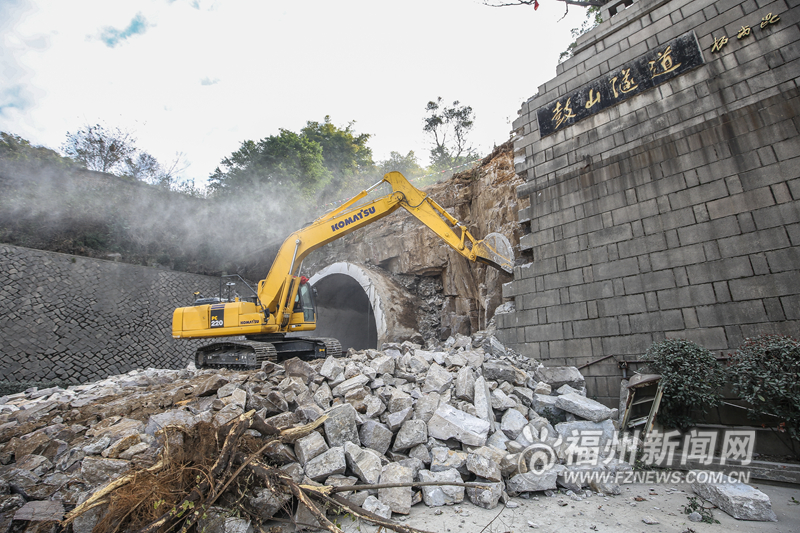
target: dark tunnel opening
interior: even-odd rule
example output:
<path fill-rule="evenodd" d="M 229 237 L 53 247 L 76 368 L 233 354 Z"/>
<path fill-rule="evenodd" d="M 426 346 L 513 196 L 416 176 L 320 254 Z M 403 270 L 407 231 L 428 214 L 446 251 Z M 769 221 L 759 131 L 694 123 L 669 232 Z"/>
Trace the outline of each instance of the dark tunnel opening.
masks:
<path fill-rule="evenodd" d="M 317 327 L 314 335 L 319 336 L 336 338 L 341 342 L 343 350 L 350 348 L 361 350 L 369 348 L 373 349 L 377 348 L 377 330 L 373 310 L 367 294 L 358 282 L 351 277 L 343 274 L 331 274 L 316 282 Z"/>

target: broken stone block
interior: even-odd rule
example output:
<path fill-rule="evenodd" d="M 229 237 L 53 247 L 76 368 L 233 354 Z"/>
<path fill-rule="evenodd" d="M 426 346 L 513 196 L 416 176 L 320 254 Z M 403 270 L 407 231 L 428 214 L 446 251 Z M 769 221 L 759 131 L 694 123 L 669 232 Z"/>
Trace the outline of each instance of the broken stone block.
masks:
<path fill-rule="evenodd" d="M 407 367 L 409 371 L 414 374 L 422 374 L 428 371 L 430 364 L 423 356 L 419 355 L 415 355 L 407 358 Z"/>
<path fill-rule="evenodd" d="M 466 469 L 466 463 L 468 454 L 464 452 L 443 447 L 435 447 L 431 449 L 431 462 L 430 469 L 433 473 L 452 469 L 456 469 L 460 471 L 468 472 Z"/>
<path fill-rule="evenodd" d="M 431 461 L 431 455 L 425 443 L 414 446 L 408 452 L 409 457 L 419 459 L 425 466 L 430 465 Z"/>
<path fill-rule="evenodd" d="M 499 465 L 493 460 L 477 454 L 472 453 L 468 455 L 466 463 L 467 470 L 478 476 L 491 481 L 496 482 L 502 481 L 502 476 Z"/>
<path fill-rule="evenodd" d="M 386 355 L 382 355 L 374 359 L 370 362 L 370 366 L 375 369 L 376 373 L 380 375 L 385 374 L 393 374 L 395 370 L 395 359 Z"/>
<path fill-rule="evenodd" d="M 571 387 L 565 384 L 556 391 L 556 395 L 563 395 L 573 393 L 578 394 L 582 396 L 586 396 L 585 390 L 578 390 Z"/>
<path fill-rule="evenodd" d="M 528 424 L 528 420 L 520 413 L 517 410 L 509 409 L 504 414 L 501 420 L 500 429 L 509 439 L 516 439 L 522 432 L 525 426 Z"/>
<path fill-rule="evenodd" d="M 739 520 L 762 521 L 777 521 L 777 517 L 772 509 L 769 497 L 762 492 L 746 484 L 738 482 L 724 483 L 701 483 L 696 481 L 691 484 L 691 488 L 697 495 L 715 505 L 731 516 Z"/>
<path fill-rule="evenodd" d="M 361 442 L 363 446 L 374 450 L 381 454 L 385 454 L 389 447 L 393 436 L 392 431 L 382 424 L 373 420 L 365 420 L 361 427 L 359 434 Z"/>
<path fill-rule="evenodd" d="M 414 458 L 409 457 L 404 459 L 397 461 L 399 464 L 408 468 L 412 471 L 412 479 L 417 479 L 418 473 L 426 467 L 420 459 Z"/>
<path fill-rule="evenodd" d="M 504 381 L 518 385 L 524 385 L 528 376 L 522 371 L 507 363 L 495 360 L 488 361 L 483 364 L 483 375 L 487 381 Z"/>
<path fill-rule="evenodd" d="M 532 386 L 529 384 L 528 388 L 532 390 L 535 394 L 539 394 L 547 396 L 551 395 L 552 389 L 550 385 L 541 381 L 538 381 Z"/>
<path fill-rule="evenodd" d="M 325 361 L 320 369 L 319 373 L 323 376 L 329 380 L 333 380 L 344 373 L 344 367 L 336 357 L 329 356 Z"/>
<path fill-rule="evenodd" d="M 522 404 L 526 407 L 532 407 L 533 403 L 534 395 L 533 391 L 532 391 L 526 387 L 514 387 L 512 392 L 513 396 L 517 397 Z"/>
<path fill-rule="evenodd" d="M 81 475 L 84 480 L 91 484 L 99 484 L 116 478 L 123 473 L 130 469 L 130 462 L 116 459 L 97 458 L 92 456 L 86 456 L 81 463 Z"/>
<path fill-rule="evenodd" d="M 596 479 L 592 479 L 590 482 L 590 486 L 592 490 L 598 493 L 608 495 L 621 495 L 621 490 L 620 486 L 616 483 L 612 482 L 607 482 Z"/>
<path fill-rule="evenodd" d="M 286 376 L 300 377 L 307 386 L 317 373 L 311 365 L 307 362 L 296 357 L 284 361 L 283 364 Z"/>
<path fill-rule="evenodd" d="M 258 516 L 261 520 L 268 520 L 281 510 L 290 502 L 292 498 L 291 494 L 281 492 L 263 488 L 254 488 L 253 496 L 249 498 L 249 502 L 252 507 L 257 510 Z"/>
<path fill-rule="evenodd" d="M 589 398 L 587 398 L 576 393 L 569 393 L 556 397 L 556 407 L 563 410 L 574 414 L 582 418 L 595 422 L 599 422 L 611 418 L 612 414 L 612 410 L 604 405 Z"/>
<path fill-rule="evenodd" d="M 428 424 L 428 432 L 430 436 L 442 440 L 453 438 L 465 444 L 477 446 L 484 445 L 491 425 L 486 421 L 454 408 L 448 404 L 441 404 Z"/>
<path fill-rule="evenodd" d="M 467 488 L 466 492 L 470 501 L 477 506 L 486 509 L 494 509 L 497 505 L 503 493 L 504 485 L 500 482 L 494 483 L 478 479 L 474 483 L 479 483 L 489 488 L 483 488 L 471 487 Z"/>
<path fill-rule="evenodd" d="M 427 423 L 433 415 L 440 403 L 440 395 L 436 392 L 431 392 L 424 395 L 417 400 L 414 412 L 414 418 L 423 421 Z"/>
<path fill-rule="evenodd" d="M 389 429 L 393 432 L 398 431 L 401 426 L 407 421 L 410 420 L 413 414 L 413 409 L 409 407 L 403 410 L 385 415 L 385 422 Z"/>
<path fill-rule="evenodd" d="M 310 460 L 305 466 L 305 472 L 308 477 L 315 481 L 321 481 L 334 474 L 343 474 L 346 469 L 346 463 L 344 449 L 343 447 L 333 447 Z"/>
<path fill-rule="evenodd" d="M 304 465 L 312 459 L 328 450 L 329 448 L 321 434 L 315 431 L 311 431 L 308 435 L 297 440 L 294 444 L 294 452 L 300 464 Z"/>
<path fill-rule="evenodd" d="M 515 475 L 506 481 L 507 491 L 516 493 L 550 490 L 556 490 L 557 471 L 549 470 L 542 473 L 528 472 Z"/>
<path fill-rule="evenodd" d="M 325 382 L 323 382 L 314 393 L 313 396 L 314 401 L 323 409 L 327 409 L 330 408 L 333 397 L 329 385 Z"/>
<path fill-rule="evenodd" d="M 45 522 L 58 522 L 62 520 L 65 513 L 64 507 L 61 501 L 56 500 L 54 501 L 28 501 L 22 508 L 18 509 L 14 515 L 14 520 Z"/>
<path fill-rule="evenodd" d="M 588 421 L 565 422 L 555 425 L 555 431 L 561 436 L 562 440 L 566 442 L 567 438 L 573 436 L 578 436 L 582 434 L 588 434 L 587 432 L 599 433 L 599 445 L 601 451 L 608 449 L 607 445 L 613 438 L 615 430 L 612 420 L 606 420 L 599 423 Z"/>
<path fill-rule="evenodd" d="M 410 513 L 411 503 L 413 495 L 412 487 L 401 487 L 382 489 L 378 489 L 378 497 L 380 501 L 389 506 L 392 512 L 406 515 Z M 396 463 L 390 463 L 383 468 L 379 484 L 408 483 L 414 482 L 411 469 Z"/>
<path fill-rule="evenodd" d="M 474 386 L 474 399 L 473 404 L 478 414 L 477 416 L 490 424 L 490 429 L 494 431 L 496 423 L 494 414 L 492 408 L 492 401 L 491 392 L 484 377 L 481 376 L 476 379 Z"/>
<path fill-rule="evenodd" d="M 471 402 L 474 402 L 475 378 L 473 370 L 467 366 L 463 366 L 458 372 L 455 381 L 455 396 L 460 399 Z"/>
<path fill-rule="evenodd" d="M 393 447 L 393 451 L 404 451 L 416 445 L 426 443 L 428 438 L 427 425 L 424 420 L 416 420 L 412 419 L 405 422 L 397 433 Z"/>
<path fill-rule="evenodd" d="M 331 448 L 339 446 L 343 446 L 345 442 L 349 441 L 357 445 L 361 444 L 356 423 L 357 414 L 352 405 L 345 403 L 332 408 L 326 413 L 328 417 L 323 424 L 327 441 Z"/>
<path fill-rule="evenodd" d="M 148 423 L 144 432 L 150 435 L 154 435 L 157 430 L 167 426 L 179 426 L 188 429 L 194 426 L 197 422 L 196 417 L 188 411 L 180 409 L 166 411 L 162 413 L 158 413 L 150 416 Z"/>
<path fill-rule="evenodd" d="M 558 416 L 564 412 L 556 406 L 557 396 L 551 396 L 547 395 L 535 394 L 534 397 L 532 408 L 538 415 L 543 416 L 547 415 L 548 413 L 554 416 Z"/>
<path fill-rule="evenodd" d="M 374 496 L 370 495 L 365 498 L 361 507 L 365 510 L 373 513 L 385 519 L 391 519 L 391 509 L 389 505 L 385 504 Z"/>
<path fill-rule="evenodd" d="M 436 507 L 463 502 L 464 496 L 464 487 L 443 485 L 441 486 L 426 486 L 420 487 L 424 503 L 430 507 Z M 434 472 L 422 469 L 419 473 L 419 480 L 422 482 L 453 482 L 462 483 L 463 479 L 457 470 L 451 468 L 445 470 Z"/>
<path fill-rule="evenodd" d="M 377 396 L 369 395 L 363 401 L 364 405 L 366 409 L 365 413 L 366 417 L 371 418 L 377 417 L 386 411 L 386 407 L 384 403 Z"/>
<path fill-rule="evenodd" d="M 450 387 L 453 382 L 454 378 L 452 374 L 434 362 L 429 368 L 422 390 L 423 393 L 436 392 L 440 394 L 445 392 Z"/>
<path fill-rule="evenodd" d="M 193 394 L 198 397 L 202 397 L 215 395 L 219 389 L 228 383 L 227 379 L 220 375 L 211 375 L 200 383 L 195 389 Z"/>
<path fill-rule="evenodd" d="M 392 393 L 387 406 L 388 413 L 395 413 L 413 407 L 413 398 L 408 394 L 396 388 Z"/>
<path fill-rule="evenodd" d="M 367 484 L 377 484 L 382 472 L 382 463 L 380 457 L 374 450 L 362 448 L 347 441 L 344 446 L 345 456 L 346 462 L 351 471 L 360 479 Z"/>
<path fill-rule="evenodd" d="M 504 433 L 503 431 L 495 431 L 487 440 L 486 445 L 496 448 L 500 450 L 506 450 L 506 442 L 510 440 Z"/>
<path fill-rule="evenodd" d="M 334 397 L 343 396 L 349 391 L 363 387 L 369 383 L 369 377 L 362 374 L 360 374 L 344 381 L 332 389 L 332 394 Z"/>
<path fill-rule="evenodd" d="M 545 383 L 550 385 L 552 390 L 556 390 L 565 384 L 570 386 L 575 389 L 580 389 L 585 387 L 585 380 L 583 376 L 576 367 L 542 367 L 536 369 L 534 373 L 534 378 Z"/>
<path fill-rule="evenodd" d="M 499 388 L 498 388 L 491 392 L 491 400 L 492 408 L 499 411 L 505 411 L 510 409 L 516 406 L 516 402 L 505 393 Z"/>

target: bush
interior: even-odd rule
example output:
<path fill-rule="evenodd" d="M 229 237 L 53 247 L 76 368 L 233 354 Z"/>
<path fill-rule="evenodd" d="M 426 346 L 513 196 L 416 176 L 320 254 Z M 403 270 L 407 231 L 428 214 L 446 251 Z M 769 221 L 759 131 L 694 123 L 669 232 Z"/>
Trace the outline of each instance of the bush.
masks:
<path fill-rule="evenodd" d="M 661 383 L 663 390 L 663 397 L 659 408 L 658 419 L 662 425 L 684 431 L 695 424 L 698 415 L 706 413 L 707 408 L 718 406 L 721 400 L 720 390 L 724 382 L 724 375 L 712 352 L 690 341 L 679 339 L 669 339 L 653 344 L 643 357 L 654 362 L 648 364 L 649 370 L 662 376 Z"/>
<path fill-rule="evenodd" d="M 748 413 L 752 416 L 768 414 L 778 417 L 782 421 L 779 427 L 787 431 L 793 439 L 800 440 L 800 342 L 793 338 L 777 335 L 762 335 L 745 341 L 732 356 L 728 370 L 729 378 L 735 392 L 752 406 Z"/>

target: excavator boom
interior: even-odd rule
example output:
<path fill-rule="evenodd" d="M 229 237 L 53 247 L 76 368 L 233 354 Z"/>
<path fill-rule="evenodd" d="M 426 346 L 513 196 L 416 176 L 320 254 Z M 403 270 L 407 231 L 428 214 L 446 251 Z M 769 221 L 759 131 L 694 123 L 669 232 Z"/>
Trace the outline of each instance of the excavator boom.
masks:
<path fill-rule="evenodd" d="M 457 252 L 471 261 L 482 262 L 511 274 L 513 266 L 510 244 L 500 234 L 492 234 L 483 240 L 476 240 L 466 227 L 426 194 L 415 187 L 400 172 L 389 172 L 380 182 L 356 196 L 338 208 L 320 217 L 306 227 L 291 234 L 282 244 L 266 278 L 258 283 L 256 302 L 232 302 L 213 305 L 198 305 L 177 309 L 173 316 L 173 338 L 205 338 L 244 335 L 251 340 L 258 338 L 272 340 L 288 332 L 314 330 L 316 323 L 313 308 L 307 305 L 312 298 L 303 278 L 297 276 L 304 258 L 314 250 L 389 215 L 401 207 L 413 215 Z M 389 194 L 359 206 L 354 205 L 367 196 L 368 192 L 383 183 L 388 183 L 393 190 Z M 315 356 L 331 355 L 317 343 L 313 351 Z M 231 354 L 231 343 L 222 343 L 228 346 L 219 353 Z M 242 346 L 243 354 L 249 354 L 253 348 Z M 220 364 L 234 364 L 224 356 Z M 247 366 L 254 357 L 245 357 Z"/>

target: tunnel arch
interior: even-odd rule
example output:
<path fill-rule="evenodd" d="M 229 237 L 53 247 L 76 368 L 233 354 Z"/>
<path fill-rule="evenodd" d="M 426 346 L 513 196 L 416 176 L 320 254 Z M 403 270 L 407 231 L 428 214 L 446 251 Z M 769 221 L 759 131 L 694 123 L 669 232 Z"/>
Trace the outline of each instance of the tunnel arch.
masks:
<path fill-rule="evenodd" d="M 420 304 L 419 299 L 411 295 L 387 274 L 377 269 L 346 262 L 337 262 L 321 269 L 310 278 L 310 283 L 316 288 L 317 322 L 316 335 L 338 338 L 344 349 L 352 347 L 358 350 L 368 348 L 380 348 L 384 342 L 400 342 L 420 337 L 417 322 L 417 310 Z"/>

